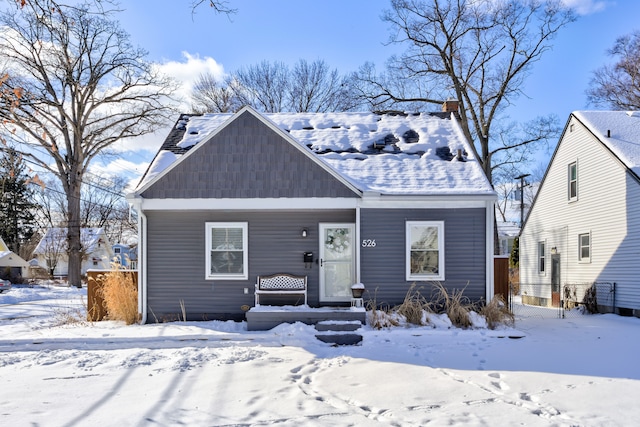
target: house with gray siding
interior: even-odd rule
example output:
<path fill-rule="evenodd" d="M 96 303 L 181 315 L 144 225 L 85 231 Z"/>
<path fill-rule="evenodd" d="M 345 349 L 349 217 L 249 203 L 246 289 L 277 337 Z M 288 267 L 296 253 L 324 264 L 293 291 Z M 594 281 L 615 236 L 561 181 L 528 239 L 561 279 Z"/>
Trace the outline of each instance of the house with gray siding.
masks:
<path fill-rule="evenodd" d="M 520 286 L 523 302 L 546 306 L 559 306 L 568 298 L 580 302 L 589 286 L 595 285 L 597 304 L 600 311 L 640 315 L 640 264 L 637 257 L 640 252 L 640 128 L 640 113 L 620 111 L 576 111 L 570 115 L 521 232 L 519 244 L 520 262 Z"/>
<path fill-rule="evenodd" d="M 234 114 L 181 115 L 134 192 L 127 197 L 139 217 L 139 308 L 145 322 L 181 317 L 181 306 L 189 319 L 244 319 L 246 311 L 254 308 L 254 286 L 258 276 L 283 273 L 307 277 L 309 308 L 350 306 L 352 284 L 362 283 L 366 286 L 365 298 L 387 305 L 400 303 L 414 282 L 428 296 L 435 281 L 450 289 L 462 289 L 472 301 L 491 299 L 493 292 L 493 232 L 495 195 L 457 121 L 457 106 L 447 103 L 442 112 L 409 114 L 343 113 L 260 113 L 247 106 Z M 260 296 L 261 304 L 297 304 L 300 296 Z"/>

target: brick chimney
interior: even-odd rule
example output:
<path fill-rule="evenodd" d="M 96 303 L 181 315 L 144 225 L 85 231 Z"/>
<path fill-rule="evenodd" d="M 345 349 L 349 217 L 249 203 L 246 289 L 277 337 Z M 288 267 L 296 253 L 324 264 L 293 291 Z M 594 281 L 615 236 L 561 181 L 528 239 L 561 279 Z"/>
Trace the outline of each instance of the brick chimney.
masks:
<path fill-rule="evenodd" d="M 453 112 L 457 113 L 458 111 L 458 101 L 456 100 L 448 100 L 443 103 L 442 108 L 442 112 L 446 112 L 449 113 Z"/>

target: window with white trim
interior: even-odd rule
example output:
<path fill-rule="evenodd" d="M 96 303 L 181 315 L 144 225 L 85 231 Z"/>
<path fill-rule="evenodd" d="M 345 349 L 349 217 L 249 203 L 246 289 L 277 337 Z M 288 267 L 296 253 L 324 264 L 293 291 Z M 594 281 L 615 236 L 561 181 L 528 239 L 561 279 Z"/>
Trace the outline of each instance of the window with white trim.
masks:
<path fill-rule="evenodd" d="M 545 241 L 541 241 L 539 242 L 538 243 L 538 272 L 540 273 L 544 273 L 545 271 L 545 252 L 546 246 Z"/>
<path fill-rule="evenodd" d="M 571 162 L 568 167 L 568 200 L 573 201 L 577 200 L 577 179 L 578 181 L 577 172 L 577 162 Z"/>
<path fill-rule="evenodd" d="M 444 222 L 440 221 L 406 221 L 406 280 L 445 280 L 444 267 Z"/>
<path fill-rule="evenodd" d="M 591 237 L 590 233 L 584 233 L 578 235 L 578 260 L 581 262 L 590 262 L 590 255 Z"/>
<path fill-rule="evenodd" d="M 244 280 L 248 279 L 248 222 L 207 222 L 206 227 L 206 279 L 211 279 Z"/>

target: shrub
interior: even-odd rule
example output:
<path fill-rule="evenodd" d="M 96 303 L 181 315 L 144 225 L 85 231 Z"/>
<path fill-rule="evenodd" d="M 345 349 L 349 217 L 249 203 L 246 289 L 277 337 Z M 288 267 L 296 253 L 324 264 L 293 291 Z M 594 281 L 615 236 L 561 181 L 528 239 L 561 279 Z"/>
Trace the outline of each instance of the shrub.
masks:
<path fill-rule="evenodd" d="M 520 287 L 519 268 L 510 268 L 509 271 L 509 279 L 510 291 L 512 295 L 519 295 L 520 293 Z"/>
<path fill-rule="evenodd" d="M 86 307 L 78 308 L 80 307 L 61 307 L 53 309 L 54 319 L 51 326 L 65 326 L 77 324 L 83 325 L 86 324 Z"/>
<path fill-rule="evenodd" d="M 593 314 L 598 313 L 597 293 L 596 286 L 592 284 L 586 291 L 582 302 L 585 308 L 588 313 Z"/>
<path fill-rule="evenodd" d="M 118 266 L 114 266 L 113 270 L 103 275 L 98 276 L 102 279 L 102 286 L 101 290 L 105 308 L 107 312 L 108 319 L 124 321 L 128 325 L 135 323 L 139 320 L 138 311 L 137 290 L 137 286 L 133 278 L 132 274 L 124 271 Z"/>

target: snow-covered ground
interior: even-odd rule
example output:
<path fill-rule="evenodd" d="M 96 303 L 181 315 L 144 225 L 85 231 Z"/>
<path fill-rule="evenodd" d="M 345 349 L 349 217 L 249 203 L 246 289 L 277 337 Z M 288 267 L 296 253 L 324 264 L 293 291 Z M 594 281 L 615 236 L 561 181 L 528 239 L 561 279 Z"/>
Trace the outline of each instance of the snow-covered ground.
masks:
<path fill-rule="evenodd" d="M 635 426 L 640 418 L 640 362 L 640 319 L 606 315 L 579 315 L 566 319 L 531 317 L 518 320 L 514 329 L 497 330 L 477 329 L 468 330 L 419 327 L 378 330 L 362 327 L 362 345 L 333 347 L 314 338 L 314 328 L 302 324 L 282 325 L 266 332 L 248 332 L 244 323 L 207 321 L 125 326 L 116 322 L 73 322 L 83 316 L 87 290 L 54 286 L 27 288 L 17 286 L 0 297 L 0 425 L 7 426 L 352 426 L 384 425 L 403 426 L 459 425 L 470 426 Z"/>

